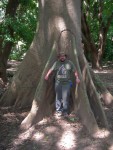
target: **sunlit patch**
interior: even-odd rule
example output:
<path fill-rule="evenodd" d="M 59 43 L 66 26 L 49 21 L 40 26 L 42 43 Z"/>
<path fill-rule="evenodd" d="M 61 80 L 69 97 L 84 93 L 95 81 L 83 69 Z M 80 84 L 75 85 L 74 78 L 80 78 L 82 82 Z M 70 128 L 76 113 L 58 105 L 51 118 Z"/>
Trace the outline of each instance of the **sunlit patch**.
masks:
<path fill-rule="evenodd" d="M 111 145 L 108 150 L 113 150 L 113 145 Z"/>
<path fill-rule="evenodd" d="M 30 129 L 22 133 L 18 136 L 19 138 L 24 140 L 30 137 L 31 137 L 32 134 L 35 129 L 33 125 Z"/>
<path fill-rule="evenodd" d="M 112 73 L 112 70 L 108 70 L 104 68 L 106 67 L 102 67 L 105 69 L 103 70 L 101 70 L 93 69 L 94 73 L 104 74 L 103 73 L 105 74 L 110 73 Z"/>
<path fill-rule="evenodd" d="M 56 17 L 55 20 L 58 30 L 62 31 L 63 30 L 67 27 L 66 26 L 64 19 L 61 17 Z"/>
<path fill-rule="evenodd" d="M 59 148 L 62 147 L 66 150 L 68 150 L 76 147 L 76 139 L 74 134 L 73 131 L 69 130 L 71 131 L 67 130 L 69 131 L 65 131 L 62 136 L 60 140 L 57 144 L 57 145 Z"/>
<path fill-rule="evenodd" d="M 57 129 L 56 127 L 52 126 L 48 127 L 46 129 L 47 134 L 48 133 L 55 133 Z"/>
<path fill-rule="evenodd" d="M 93 134 L 93 137 L 98 138 L 101 138 L 99 139 L 103 138 L 102 139 L 108 137 L 110 134 L 111 133 L 107 130 L 100 130 Z"/>
<path fill-rule="evenodd" d="M 34 127 L 33 127 L 28 130 L 20 134 L 19 134 L 17 138 L 13 140 L 13 146 L 16 147 L 19 145 L 21 145 L 23 142 L 31 137 L 34 130 Z"/>
<path fill-rule="evenodd" d="M 47 123 L 47 119 L 45 118 L 39 122 L 38 125 L 48 124 Z"/>
<path fill-rule="evenodd" d="M 44 8 L 44 4 L 45 4 L 44 0 L 42 0 L 41 3 L 43 8 Z"/>
<path fill-rule="evenodd" d="M 44 134 L 39 132 L 38 132 L 34 134 L 32 138 L 33 140 L 38 141 L 43 139 L 44 138 Z"/>

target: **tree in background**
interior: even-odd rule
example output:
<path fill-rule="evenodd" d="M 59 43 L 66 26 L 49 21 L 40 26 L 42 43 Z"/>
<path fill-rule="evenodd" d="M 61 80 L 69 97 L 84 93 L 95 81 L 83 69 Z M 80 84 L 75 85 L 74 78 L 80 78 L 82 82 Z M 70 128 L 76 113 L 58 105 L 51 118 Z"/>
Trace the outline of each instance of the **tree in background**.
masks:
<path fill-rule="evenodd" d="M 24 45 L 27 45 L 26 48 L 27 49 L 31 42 L 33 38 L 35 29 L 36 27 L 36 12 L 37 8 L 36 4 L 37 4 L 35 0 L 34 1 L 28 0 L 29 1 L 23 0 L 9 0 L 7 1 L 2 1 L 1 4 L 1 8 L 2 8 L 1 12 L 4 13 L 4 12 L 6 13 L 2 16 L 2 20 L 0 24 L 0 77 L 4 80 L 2 81 L 7 82 L 6 67 L 7 69 L 7 61 L 11 53 L 11 50 L 15 48 L 15 45 L 17 45 L 18 41 L 23 41 L 20 43 L 24 43 Z M 13 59 L 14 57 L 16 52 L 14 52 L 15 50 L 13 52 Z M 22 50 L 24 49 L 25 52 L 25 48 L 22 49 Z M 22 54 L 22 51 L 21 52 Z"/>
<path fill-rule="evenodd" d="M 83 0 L 82 3 L 82 30 L 84 47 L 86 55 L 86 57 L 90 56 L 90 60 L 92 63 L 92 67 L 96 69 L 102 69 L 102 58 L 103 58 L 106 46 L 106 45 L 108 46 L 106 42 L 107 42 L 107 36 L 110 37 L 110 34 L 108 34 L 111 24 L 113 21 L 113 10 L 112 12 L 113 5 L 113 1 L 109 0 L 105 1 L 101 0 L 94 0 L 96 1 L 88 0 Z M 109 51 L 111 51 L 110 48 Z"/>
<path fill-rule="evenodd" d="M 1 28 L 0 33 L 1 34 L 0 41 L 0 75 L 4 82 L 7 82 L 6 69 L 7 61 L 11 50 L 13 45 L 13 42 L 10 40 L 5 43 L 3 42 L 5 42 L 4 39 L 5 31 L 6 29 L 9 34 L 11 39 L 12 37 L 13 39 L 14 33 L 14 31 L 11 25 L 12 24 L 8 24 L 7 26 L 8 27 L 3 30 L 1 26 L 0 30 Z M 18 1 L 9 0 L 7 5 L 5 15 L 5 19 L 9 17 L 10 17 L 11 20 L 15 19 L 16 12 L 17 8 L 19 5 L 19 1 L 17 0 Z M 3 25 L 2 22 L 1 25 Z"/>
<path fill-rule="evenodd" d="M 57 0 L 50 0 L 42 1 L 44 0 L 39 0 L 39 25 L 37 28 L 35 36 L 31 45 L 23 61 L 13 79 L 8 89 L 1 99 L 0 104 L 3 106 L 13 106 L 17 109 L 19 107 L 23 108 L 27 106 L 31 106 L 31 109 L 27 117 L 22 121 L 22 127 L 27 128 L 31 127 L 34 124 L 42 120 L 45 116 L 49 116 L 53 114 L 54 110 L 54 98 L 55 100 L 54 84 L 53 77 L 48 83 L 44 79 L 45 75 L 50 67 L 56 59 L 56 54 L 62 51 L 66 53 L 74 63 L 78 71 L 79 76 L 81 81 L 78 89 L 78 93 L 79 94 L 75 95 L 75 88 L 73 87 L 72 95 L 73 111 L 78 111 L 79 114 L 83 123 L 87 128 L 90 133 L 94 132 L 98 130 L 98 120 L 102 127 L 108 127 L 107 119 L 101 103 L 99 93 L 101 94 L 101 97 L 107 105 L 111 105 L 113 101 L 113 97 L 102 84 L 96 84 L 101 83 L 98 78 L 95 78 L 94 74 L 89 68 L 88 64 L 85 58 L 82 47 L 81 34 L 81 2 L 78 0 L 63 0 L 65 1 Z"/>

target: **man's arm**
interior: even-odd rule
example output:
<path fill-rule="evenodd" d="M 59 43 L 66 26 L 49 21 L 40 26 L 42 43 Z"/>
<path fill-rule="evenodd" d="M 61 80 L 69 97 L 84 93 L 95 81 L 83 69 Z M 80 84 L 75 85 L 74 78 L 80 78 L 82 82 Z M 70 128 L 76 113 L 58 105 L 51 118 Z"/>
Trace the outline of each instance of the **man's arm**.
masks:
<path fill-rule="evenodd" d="M 49 70 L 46 75 L 45 78 L 45 80 L 48 80 L 50 75 L 53 71 L 54 70 L 50 69 Z"/>
<path fill-rule="evenodd" d="M 76 70 L 74 74 L 76 78 L 76 83 L 80 83 L 80 79 L 79 79 L 77 71 Z"/>
<path fill-rule="evenodd" d="M 49 70 L 45 76 L 45 80 L 48 80 L 50 75 L 56 68 L 56 66 L 57 62 L 55 62 L 51 68 Z"/>
<path fill-rule="evenodd" d="M 80 83 L 80 79 L 79 79 L 77 70 L 76 69 L 74 64 L 70 61 L 70 62 L 72 66 L 72 71 L 73 71 L 76 78 L 76 83 Z"/>

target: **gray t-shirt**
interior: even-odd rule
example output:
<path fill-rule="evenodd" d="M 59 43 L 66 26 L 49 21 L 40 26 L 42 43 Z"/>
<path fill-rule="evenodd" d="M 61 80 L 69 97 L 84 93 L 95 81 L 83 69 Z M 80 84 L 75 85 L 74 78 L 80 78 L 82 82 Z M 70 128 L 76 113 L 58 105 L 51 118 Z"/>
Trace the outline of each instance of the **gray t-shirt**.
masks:
<path fill-rule="evenodd" d="M 67 60 L 63 61 L 65 62 L 57 61 L 55 62 L 51 68 L 51 70 L 52 70 L 56 71 L 56 75 L 55 80 L 57 81 L 64 82 L 68 82 L 69 81 L 71 77 L 71 73 L 76 71 L 76 69 L 73 63 L 71 62 L 73 61 Z"/>

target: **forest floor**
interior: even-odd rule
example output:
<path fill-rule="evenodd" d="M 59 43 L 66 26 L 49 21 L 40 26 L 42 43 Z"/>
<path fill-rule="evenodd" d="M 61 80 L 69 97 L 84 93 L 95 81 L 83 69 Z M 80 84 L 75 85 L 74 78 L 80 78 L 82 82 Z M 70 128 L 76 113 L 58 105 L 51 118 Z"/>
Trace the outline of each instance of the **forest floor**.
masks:
<path fill-rule="evenodd" d="M 15 110 L 14 108 L 10 107 L 1 107 L 0 110 L 0 150 L 113 150 L 113 108 L 108 108 L 107 106 L 103 106 L 105 110 L 108 120 L 110 128 L 110 130 L 109 131 L 105 130 L 104 129 L 92 136 L 88 134 L 88 132 L 84 126 L 82 124 L 77 114 L 72 114 L 68 117 L 67 118 L 61 117 L 57 118 L 55 115 L 49 118 L 44 119 L 35 126 L 31 127 L 28 131 L 23 131 L 20 129 L 20 125 L 23 119 L 25 118 L 29 111 L 27 108 L 23 110 L 19 109 L 20 110 Z M 102 71 L 98 71 L 94 70 L 95 73 L 99 75 L 101 79 L 113 95 L 113 65 L 112 63 L 108 63 L 104 66 Z M 11 62 L 14 66 L 18 66 L 19 65 L 15 62 Z M 15 73 L 15 69 L 11 69 L 14 71 Z"/>

